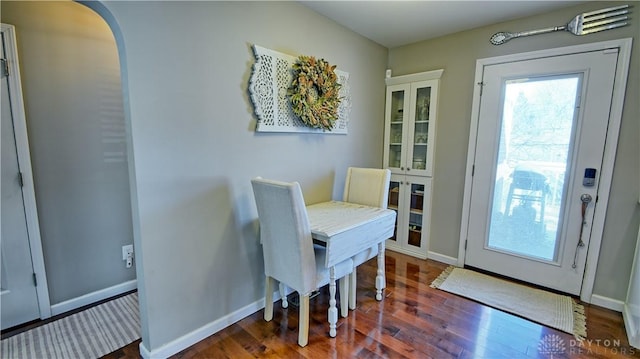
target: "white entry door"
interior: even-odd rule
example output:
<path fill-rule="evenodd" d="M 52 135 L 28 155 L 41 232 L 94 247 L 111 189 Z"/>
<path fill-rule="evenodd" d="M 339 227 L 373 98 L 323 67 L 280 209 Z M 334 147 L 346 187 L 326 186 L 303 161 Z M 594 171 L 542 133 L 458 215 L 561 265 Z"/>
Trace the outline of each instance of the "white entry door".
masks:
<path fill-rule="evenodd" d="M 16 128 L 26 138 L 25 127 L 23 121 L 14 121 L 14 106 L 22 101 L 15 101 L 20 94 L 15 92 L 17 79 L 8 77 L 17 75 L 11 72 L 7 75 L 3 65 L 0 90 L 1 98 L 1 194 L 1 216 L 0 261 L 1 267 L 0 296 L 1 310 L 0 325 L 3 330 L 10 327 L 43 317 L 51 316 L 49 312 L 40 313 L 40 303 L 48 304 L 48 297 L 39 299 L 35 273 L 43 274 L 43 270 L 34 270 L 32 258 L 32 249 L 41 254 L 40 240 L 35 211 L 30 165 L 28 158 L 28 145 L 22 141 L 17 141 Z M 2 23 L 2 48 L 0 54 L 3 61 L 18 61 L 8 49 L 15 44 L 12 30 Z M 41 274 L 40 287 L 46 292 L 46 281 Z M 25 198 L 29 200 L 30 206 L 25 206 Z M 16 66 L 6 66 L 15 70 Z M 30 220 L 37 223 L 29 224 Z M 21 155 L 23 160 L 19 161 Z"/>
<path fill-rule="evenodd" d="M 465 265 L 474 267 L 572 294 L 579 294 L 582 285 L 594 211 L 596 203 L 606 141 L 618 142 L 616 138 L 606 138 L 618 55 L 617 48 L 487 65 L 483 68 L 478 122 L 467 232 Z"/>

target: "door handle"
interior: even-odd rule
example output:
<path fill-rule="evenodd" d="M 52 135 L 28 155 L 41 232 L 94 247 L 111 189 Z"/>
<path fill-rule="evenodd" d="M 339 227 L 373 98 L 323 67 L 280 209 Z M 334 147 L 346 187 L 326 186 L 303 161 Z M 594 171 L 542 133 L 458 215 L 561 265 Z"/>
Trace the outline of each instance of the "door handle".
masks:
<path fill-rule="evenodd" d="M 582 239 L 584 226 L 587 224 L 585 214 L 586 216 L 586 210 L 589 204 L 593 199 L 591 195 L 585 193 L 580 196 L 581 203 L 581 223 L 579 235 L 579 239 L 574 256 L 574 260 L 572 266 L 574 269 L 577 267 L 577 263 L 578 249 L 586 245 Z"/>

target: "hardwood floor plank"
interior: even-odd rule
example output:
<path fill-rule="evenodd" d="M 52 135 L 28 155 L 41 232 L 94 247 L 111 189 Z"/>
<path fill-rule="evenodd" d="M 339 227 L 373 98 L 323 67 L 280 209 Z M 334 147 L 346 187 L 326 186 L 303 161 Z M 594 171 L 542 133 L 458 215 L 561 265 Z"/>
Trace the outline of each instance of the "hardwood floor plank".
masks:
<path fill-rule="evenodd" d="M 281 308 L 280 302 L 275 303 L 273 320 L 265 323 L 262 310 L 249 316 L 175 355 L 173 359 L 208 358 L 296 358 L 315 359 L 338 358 L 483 358 L 490 359 L 497 358 L 556 359 L 587 359 L 606 358 L 621 359 L 640 358 L 640 350 L 629 346 L 620 313 L 592 305 L 586 305 L 588 338 L 582 345 L 571 335 L 486 306 L 471 300 L 429 287 L 431 282 L 449 265 L 429 260 L 421 260 L 387 250 L 386 263 L 387 287 L 382 301 L 375 300 L 375 277 L 377 268 L 375 258 L 358 268 L 357 308 L 346 318 L 338 317 L 336 338 L 329 337 L 327 320 L 328 290 L 324 287 L 310 305 L 309 344 L 303 348 L 297 345 L 298 308 L 292 305 L 287 309 Z M 104 357 L 108 359 L 137 358 L 139 341 Z M 557 338 L 563 344 L 562 348 L 551 346 Z"/>
<path fill-rule="evenodd" d="M 275 358 L 281 358 L 287 356 L 293 359 L 298 358 L 306 358 L 297 352 L 291 353 L 289 343 L 293 341 L 297 341 L 297 326 L 294 331 L 289 328 L 287 323 L 282 323 L 274 316 L 274 320 L 268 322 L 264 321 L 261 311 L 236 323 L 245 330 L 256 340 L 258 340 L 272 352 Z M 278 310 L 284 310 L 278 305 L 274 305 L 274 313 Z"/>
<path fill-rule="evenodd" d="M 378 321 L 371 318 L 371 315 L 356 317 L 353 322 L 355 326 L 355 330 L 383 345 L 403 357 L 416 357 L 425 356 L 429 353 L 437 353 L 441 358 L 451 357 L 448 353 L 426 342 L 413 341 L 414 336 L 407 336 L 406 333 L 415 330 L 420 331 L 420 329 L 400 322 L 382 320 L 383 323 L 390 323 L 388 324 L 383 324 Z M 382 318 L 379 311 L 377 313 L 376 318 Z"/>

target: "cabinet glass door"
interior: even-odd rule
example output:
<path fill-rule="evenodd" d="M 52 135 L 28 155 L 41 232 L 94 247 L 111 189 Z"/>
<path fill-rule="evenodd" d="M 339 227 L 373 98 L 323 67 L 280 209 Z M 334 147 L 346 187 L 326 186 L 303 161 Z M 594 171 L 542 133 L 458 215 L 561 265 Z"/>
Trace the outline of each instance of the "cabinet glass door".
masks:
<path fill-rule="evenodd" d="M 409 246 L 422 247 L 422 232 L 423 226 L 425 185 L 417 183 L 410 183 L 410 199 L 408 231 L 408 236 L 407 243 Z"/>
<path fill-rule="evenodd" d="M 427 163 L 427 157 L 429 126 L 430 99 L 431 95 L 431 87 L 422 87 L 416 89 L 415 96 L 415 118 L 413 132 L 413 137 L 412 146 L 413 146 L 411 167 L 415 170 L 425 170 Z"/>
<path fill-rule="evenodd" d="M 394 229 L 394 233 L 392 237 L 387 240 L 397 242 L 398 230 L 398 222 L 400 219 L 400 215 L 398 211 L 400 203 L 400 186 L 401 182 L 397 181 L 391 180 L 389 185 L 388 206 L 387 208 L 396 211 L 396 221 Z"/>
<path fill-rule="evenodd" d="M 406 86 L 396 86 L 389 89 L 387 104 L 388 110 L 387 114 L 388 118 L 388 133 L 387 137 L 388 153 L 387 163 L 386 164 L 388 168 L 400 168 L 404 169 L 403 146 L 405 142 L 405 125 L 408 121 L 408 114 L 405 113 Z"/>
<path fill-rule="evenodd" d="M 407 148 L 407 167 L 411 170 L 410 174 L 424 176 L 432 176 L 432 171 L 433 151 L 435 135 L 434 126 L 436 115 L 436 107 L 437 81 L 430 80 L 413 83 L 411 87 L 411 109 L 410 117 L 411 125 L 407 141 L 410 145 Z"/>

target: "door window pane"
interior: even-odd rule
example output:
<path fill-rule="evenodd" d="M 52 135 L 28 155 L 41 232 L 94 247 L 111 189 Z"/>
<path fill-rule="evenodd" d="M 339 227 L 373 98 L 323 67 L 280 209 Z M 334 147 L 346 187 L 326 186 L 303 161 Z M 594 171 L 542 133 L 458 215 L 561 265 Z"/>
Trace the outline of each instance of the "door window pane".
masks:
<path fill-rule="evenodd" d="M 492 249 L 543 260 L 553 261 L 557 260 L 561 226 L 560 219 L 564 206 L 565 180 L 571 155 L 570 151 L 574 130 L 580 80 L 580 74 L 571 76 L 507 80 L 504 85 L 503 110 L 493 198 L 487 247 Z"/>

